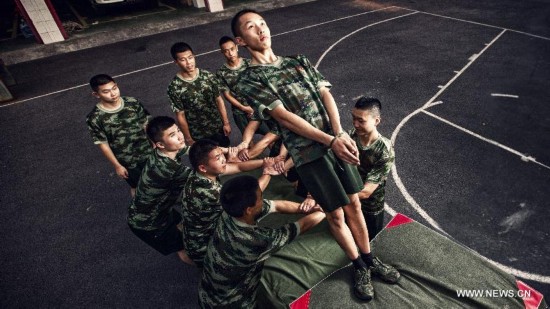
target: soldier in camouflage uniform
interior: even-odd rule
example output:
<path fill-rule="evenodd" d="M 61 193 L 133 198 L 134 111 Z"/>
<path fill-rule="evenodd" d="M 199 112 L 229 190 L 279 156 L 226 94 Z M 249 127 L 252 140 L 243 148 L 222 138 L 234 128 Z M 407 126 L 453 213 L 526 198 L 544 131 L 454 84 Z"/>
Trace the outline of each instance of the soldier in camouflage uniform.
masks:
<path fill-rule="evenodd" d="M 137 99 L 130 97 L 121 97 L 119 89 L 113 78 L 105 74 L 100 74 L 90 78 L 90 85 L 93 91 L 92 95 L 100 100 L 91 112 L 87 115 L 86 120 L 94 144 L 98 145 L 104 155 L 115 168 L 117 175 L 127 181 L 131 188 L 131 195 L 133 196 L 142 170 L 148 156 L 153 151 L 145 133 L 144 128 L 149 118 L 149 113 Z"/>
<path fill-rule="evenodd" d="M 180 194 L 191 171 L 189 167 L 182 164 L 182 156 L 188 153 L 189 148 L 185 144 L 183 136 L 174 119 L 163 116 L 159 116 L 152 119 L 147 127 L 147 133 L 150 139 L 154 142 L 156 147 L 145 166 L 137 188 L 136 194 L 129 207 L 128 222 L 130 228 L 135 235 L 165 256 L 166 255 L 176 252 L 181 260 L 189 264 L 193 264 L 184 251 L 181 228 L 181 217 L 175 208 L 179 203 Z"/>
<path fill-rule="evenodd" d="M 352 111 L 353 123 L 354 129 L 350 130 L 350 135 L 354 140 L 358 146 L 360 163 L 358 169 L 364 184 L 363 188 L 358 194 L 361 201 L 362 209 L 367 225 L 370 237 L 374 238 L 378 232 L 382 230 L 384 221 L 384 208 L 385 188 L 386 180 L 395 159 L 395 155 L 391 141 L 383 136 L 378 132 L 377 127 L 381 119 L 381 104 L 378 99 L 361 97 L 356 103 Z"/>
<path fill-rule="evenodd" d="M 236 85 L 241 72 L 248 67 L 250 60 L 240 57 L 238 53 L 238 48 L 233 39 L 227 36 L 223 36 L 219 41 L 220 49 L 226 60 L 226 62 L 220 67 L 216 73 L 217 76 L 220 80 L 223 94 L 226 100 L 231 104 L 231 108 L 234 120 L 241 133 L 243 133 L 249 122 L 249 118 L 253 115 L 253 109 L 247 104 L 245 100 L 238 95 L 235 91 L 235 85 Z M 264 136 L 270 130 L 262 123 L 253 131 Z"/>
<path fill-rule="evenodd" d="M 372 255 L 369 241 L 369 237 L 358 194 L 364 186 L 355 165 L 359 164 L 358 149 L 353 139 L 343 131 L 335 101 L 329 89 L 331 85 L 311 64 L 305 56 L 283 57 L 275 55 L 271 47 L 270 30 L 262 16 L 252 10 L 242 10 L 234 16 L 231 27 L 238 44 L 247 48 L 252 57 L 249 67 L 241 73 L 237 89 L 255 111 L 254 115 L 264 120 L 277 122 L 281 131 L 281 137 L 293 160 L 299 177 L 309 192 L 326 213 L 331 232 L 354 266 L 354 294 L 362 300 L 370 300 L 375 296 L 371 280 L 371 273 L 390 283 L 396 283 L 400 275 L 396 269 L 383 263 Z"/>
<path fill-rule="evenodd" d="M 272 204 L 263 202 L 262 193 L 257 180 L 250 176 L 239 176 L 226 182 L 221 189 L 220 198 L 224 212 L 222 214 L 209 243 L 206 256 L 204 260 L 204 268 L 199 287 L 199 303 L 202 308 L 256 308 L 256 293 L 265 260 L 272 254 L 295 239 L 300 234 L 305 232 L 323 220 L 325 216 L 321 211 L 309 210 L 313 212 L 292 223 L 287 224 L 278 228 L 260 227 L 255 223 L 270 212 L 293 213 L 299 212 L 296 207 L 278 207 Z"/>
<path fill-rule="evenodd" d="M 185 251 L 197 266 L 201 267 L 205 255 L 208 242 L 217 223 L 222 210 L 219 199 L 221 187 L 220 175 L 230 175 L 263 167 L 263 174 L 260 178 L 261 187 L 266 188 L 270 178 L 270 174 L 280 174 L 273 169 L 274 160 L 255 160 L 239 163 L 227 163 L 222 150 L 213 140 L 199 140 L 191 147 L 189 158 L 194 170 L 189 177 L 182 192 L 183 235 Z"/>
<path fill-rule="evenodd" d="M 169 84 L 167 92 L 171 103 L 171 107 L 175 114 L 179 125 L 184 135 L 186 143 L 190 146 L 198 139 L 207 138 L 217 141 L 221 146 L 226 147 L 230 145 L 229 136 L 231 129 L 225 107 L 225 103 L 221 95 L 221 90 L 219 81 L 215 75 L 205 70 L 199 70 L 195 65 L 195 57 L 191 48 L 188 44 L 181 42 L 177 42 L 171 48 L 171 54 L 176 64 L 180 70 Z"/>

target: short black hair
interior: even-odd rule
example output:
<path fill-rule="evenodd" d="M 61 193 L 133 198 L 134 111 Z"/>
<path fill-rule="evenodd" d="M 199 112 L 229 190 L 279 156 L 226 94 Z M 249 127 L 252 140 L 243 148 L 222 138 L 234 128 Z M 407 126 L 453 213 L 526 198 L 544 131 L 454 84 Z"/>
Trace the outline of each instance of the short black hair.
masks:
<path fill-rule="evenodd" d="M 242 217 L 244 214 L 246 209 L 255 205 L 257 201 L 256 193 L 259 187 L 259 184 L 257 179 L 249 175 L 241 175 L 243 176 L 238 176 L 229 180 L 223 184 L 220 194 L 220 200 L 222 207 L 230 216 L 238 218 Z"/>
<path fill-rule="evenodd" d="M 170 50 L 172 58 L 175 60 L 177 60 L 177 54 L 180 53 L 187 51 L 191 51 L 193 54 L 193 51 L 190 45 L 184 42 L 178 42 L 173 44 Z"/>
<path fill-rule="evenodd" d="M 377 98 L 369 97 L 365 97 L 363 96 L 359 98 L 355 104 L 355 108 L 363 110 L 366 110 L 370 112 L 374 115 L 376 116 L 380 116 L 382 108 L 381 103 Z"/>
<path fill-rule="evenodd" d="M 110 76 L 106 74 L 97 74 L 91 78 L 89 82 L 90 86 L 95 93 L 99 90 L 99 86 L 107 84 L 111 82 L 115 82 L 113 78 Z"/>
<path fill-rule="evenodd" d="M 221 46 L 222 45 L 230 41 L 234 43 L 235 43 L 235 40 L 231 37 L 228 36 L 224 36 L 220 38 L 219 43 L 220 48 Z"/>
<path fill-rule="evenodd" d="M 149 121 L 146 127 L 146 133 L 150 140 L 151 140 L 155 143 L 161 141 L 163 134 L 163 132 L 173 126 L 176 122 L 172 117 L 166 116 L 157 116 Z"/>
<path fill-rule="evenodd" d="M 189 159 L 192 166 L 195 171 L 199 171 L 198 170 L 199 165 L 204 164 L 208 161 L 209 155 L 211 151 L 219 147 L 219 144 L 215 141 L 208 139 L 200 139 L 194 143 L 191 147 L 189 151 Z"/>
<path fill-rule="evenodd" d="M 235 37 L 237 37 L 241 35 L 240 30 L 240 22 L 239 20 L 242 15 L 249 13 L 254 13 L 260 15 L 258 12 L 252 9 L 244 9 L 235 14 L 231 22 L 231 29 L 234 36 Z"/>

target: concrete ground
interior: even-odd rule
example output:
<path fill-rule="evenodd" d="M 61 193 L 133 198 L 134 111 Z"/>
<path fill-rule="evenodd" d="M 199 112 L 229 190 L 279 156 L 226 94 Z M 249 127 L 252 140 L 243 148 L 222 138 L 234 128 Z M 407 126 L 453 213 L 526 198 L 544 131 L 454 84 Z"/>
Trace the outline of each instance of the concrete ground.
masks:
<path fill-rule="evenodd" d="M 270 25 L 276 54 L 306 54 L 332 84 L 344 127 L 351 128 L 349 109 L 358 95 L 377 96 L 384 105 L 380 132 L 394 141 L 397 162 L 387 183 L 387 212 L 401 212 L 423 224 L 438 229 L 476 251 L 546 295 L 550 295 L 549 209 L 550 159 L 550 108 L 546 102 L 550 94 L 550 5 L 540 1 L 369 1 L 351 0 L 338 2 L 319 0 L 288 6 L 259 8 Z M 91 75 L 102 72 L 116 76 L 123 94 L 139 97 L 153 115 L 171 115 L 165 90 L 176 69 L 167 51 L 173 42 L 184 40 L 195 48 L 198 67 L 215 71 L 224 60 L 217 50 L 217 38 L 228 33 L 231 11 L 215 20 L 207 20 L 202 23 L 122 41 L 122 37 L 103 45 L 75 50 L 52 46 L 47 57 L 29 61 L 15 61 L 8 67 L 19 84 L 11 89 L 17 99 L 0 107 L 1 138 L 0 143 L 0 188 L 1 278 L 1 307 L 196 307 L 196 288 L 199 272 L 171 257 L 163 257 L 138 240 L 126 227 L 128 189 L 91 142 L 83 119 L 95 103 L 86 84 Z M 241 136 L 235 132 L 230 138 L 235 145 Z"/>

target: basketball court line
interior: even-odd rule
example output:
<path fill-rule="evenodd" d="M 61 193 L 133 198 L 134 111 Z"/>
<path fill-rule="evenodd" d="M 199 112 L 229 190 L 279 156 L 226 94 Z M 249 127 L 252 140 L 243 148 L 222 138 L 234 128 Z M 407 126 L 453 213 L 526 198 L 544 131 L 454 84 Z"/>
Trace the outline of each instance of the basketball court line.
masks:
<path fill-rule="evenodd" d="M 317 67 L 323 59 L 326 54 L 335 46 L 348 37 L 360 31 L 372 26 L 380 24 L 384 22 L 419 13 L 464 22 L 495 28 L 499 29 L 503 29 L 480 53 L 475 55 L 470 58 L 470 62 L 461 70 L 424 105 L 403 119 L 393 133 L 391 140 L 393 144 L 401 128 L 407 121 L 415 115 L 421 112 L 428 113 L 424 110 L 440 102 L 432 103 L 433 100 L 446 90 L 449 85 L 453 82 L 488 48 L 507 31 L 518 33 L 546 40 L 550 40 L 549 38 L 528 33 L 496 26 L 441 15 L 404 8 L 400 8 L 414 12 L 368 25 L 358 29 L 341 38 L 328 49 L 320 58 L 314 67 Z M 431 225 L 440 231 L 445 233 L 441 228 L 414 200 L 406 190 L 398 175 L 396 165 L 392 169 L 392 175 L 395 181 L 405 198 L 418 213 Z M 524 272 L 501 264 L 484 257 L 488 261 L 507 272 L 519 277 L 544 283 L 550 283 L 550 276 L 545 276 Z M 82 84 L 19 101 L 0 106 L 5 107 L 19 104 L 33 100 L 79 88 L 86 86 L 88 84 Z M 275 36 L 303 30 L 337 21 L 370 13 L 375 11 L 370 11 L 336 19 L 304 27 L 274 35 Z M 172 61 L 156 65 L 125 73 L 113 77 L 119 77 L 137 73 L 170 64 Z M 197 54 L 197 57 L 215 52 L 218 50 L 214 50 L 203 53 Z M 395 211 L 386 204 L 389 213 L 395 213 Z M 436 116 L 428 112 L 430 116 Z M 383 9 L 389 9 L 390 7 Z"/>
<path fill-rule="evenodd" d="M 397 136 L 401 128 L 414 116 L 422 112 L 457 128 L 485 141 L 498 146 L 519 156 L 523 159 L 525 158 L 544 167 L 549 168 L 545 165 L 538 162 L 533 158 L 527 157 L 523 154 L 510 148 L 483 137 L 468 130 L 460 127 L 449 122 L 438 116 L 426 111 L 430 107 L 443 103 L 441 101 L 433 102 L 438 97 L 472 64 L 508 30 L 504 29 L 489 43 L 477 54 L 470 57 L 469 61 L 461 70 L 456 72 L 455 76 L 445 85 L 440 87 L 440 90 L 421 107 L 407 116 L 401 121 L 392 134 L 391 139 L 392 144 L 395 145 Z M 397 186 L 406 200 L 417 213 L 432 226 L 438 230 L 448 235 L 439 225 L 414 199 L 407 191 L 397 172 L 397 164 L 393 164 L 392 175 Z M 480 254 L 485 259 L 489 262 L 502 270 L 515 276 L 530 280 L 548 284 L 550 283 L 550 276 L 546 276 L 523 271 L 501 264 L 486 257 Z"/>
<path fill-rule="evenodd" d="M 412 117 L 430 107 L 442 103 L 441 101 L 433 102 L 439 96 L 467 69 L 508 30 L 504 28 L 499 34 L 478 53 L 471 56 L 468 63 L 459 71 L 455 71 L 455 75 L 445 86 L 439 86 L 440 90 L 420 108 L 414 111 L 403 119 L 396 128 L 393 133 L 391 139 L 392 144 L 395 145 L 396 137 L 400 130 L 408 121 Z M 450 235 L 442 229 L 436 221 L 430 217 L 427 213 L 414 199 L 407 191 L 397 172 L 396 164 L 394 164 L 392 171 L 392 175 L 403 196 L 412 207 L 418 213 L 432 226 L 444 234 Z M 545 283 L 550 283 L 550 276 L 546 276 L 523 271 L 501 264 L 486 257 L 478 253 L 481 256 L 487 261 L 502 270 L 515 276 L 534 281 Z M 375 23 L 359 28 L 342 37 L 333 44 L 324 52 L 315 66 L 317 68 L 328 53 L 337 45 L 352 35 L 367 28 L 381 23 L 385 21 Z M 391 214 L 397 213 L 385 203 L 386 211 Z M 418 11 L 412 13 L 389 19 L 387 20 L 392 20 L 418 13 Z M 514 151 L 512 148 L 507 149 Z M 521 153 L 517 152 L 523 157 Z"/>
<path fill-rule="evenodd" d="M 494 145 L 500 148 L 519 156 L 522 161 L 527 162 L 532 162 L 541 166 L 546 169 L 550 170 L 550 166 L 548 166 L 542 163 L 537 161 L 535 157 L 527 156 L 522 153 L 507 146 L 501 144 L 493 140 L 484 137 L 476 133 L 458 125 L 447 120 L 428 111 L 424 109 L 421 112 L 462 131 L 468 134 L 486 142 Z"/>
<path fill-rule="evenodd" d="M 308 29 L 320 26 L 339 21 L 364 15 L 394 8 L 394 6 L 384 8 L 380 9 L 347 16 L 338 18 L 320 23 L 315 24 L 280 33 L 271 36 L 274 37 L 291 33 Z M 57 94 L 84 87 L 88 86 L 88 84 L 81 84 L 79 85 L 70 87 L 48 93 L 25 99 L 1 105 L 0 104 L 0 108 L 2 108 L 14 105 L 18 105 L 25 102 L 38 99 L 52 95 Z M 113 76 L 113 78 L 117 78 L 149 70 L 168 65 L 173 63 L 173 61 L 170 61 L 159 64 L 128 72 Z M 216 49 L 202 53 L 196 54 L 196 57 L 202 56 L 216 52 L 220 51 Z"/>
<path fill-rule="evenodd" d="M 529 33 L 512 29 L 466 20 L 438 14 L 431 13 L 423 11 L 414 10 L 407 8 L 394 6 L 384 8 L 351 15 L 334 19 L 320 23 L 315 24 L 280 33 L 272 36 L 273 37 L 312 28 L 343 20 L 381 11 L 396 8 L 411 11 L 415 13 L 420 13 L 463 22 L 484 26 L 493 28 L 506 30 L 517 33 L 542 39 L 546 40 L 550 40 L 550 38 Z M 25 99 L 0 105 L 0 108 L 4 108 L 49 96 L 69 91 L 75 89 L 87 86 L 89 84 L 83 84 L 66 88 L 40 95 Z M 172 61 L 167 62 L 147 67 L 133 71 L 114 76 L 112 77 L 116 78 L 160 67 L 171 64 Z M 213 50 L 202 53 L 196 55 L 197 57 L 216 52 L 218 50 Z"/>
<path fill-rule="evenodd" d="M 520 97 L 518 95 L 506 94 L 495 93 L 491 93 L 491 96 L 496 97 L 501 97 L 514 98 L 516 99 Z"/>

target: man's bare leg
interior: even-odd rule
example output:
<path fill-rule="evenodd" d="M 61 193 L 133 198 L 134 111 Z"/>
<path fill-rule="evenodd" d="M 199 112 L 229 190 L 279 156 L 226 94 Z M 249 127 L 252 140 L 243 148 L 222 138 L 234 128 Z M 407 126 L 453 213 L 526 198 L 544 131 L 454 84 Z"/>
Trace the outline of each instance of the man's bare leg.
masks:
<path fill-rule="evenodd" d="M 333 236 L 348 257 L 352 260 L 358 259 L 359 254 L 353 236 L 345 220 L 345 216 L 343 208 L 339 208 L 329 213 L 326 213 L 326 217 L 329 224 L 330 230 Z"/>
<path fill-rule="evenodd" d="M 370 247 L 368 231 L 364 217 L 364 216 L 361 210 L 361 204 L 357 194 L 348 195 L 351 203 L 343 207 L 348 226 L 354 239 L 356 246 L 360 248 L 361 253 L 370 253 L 371 250 Z"/>

